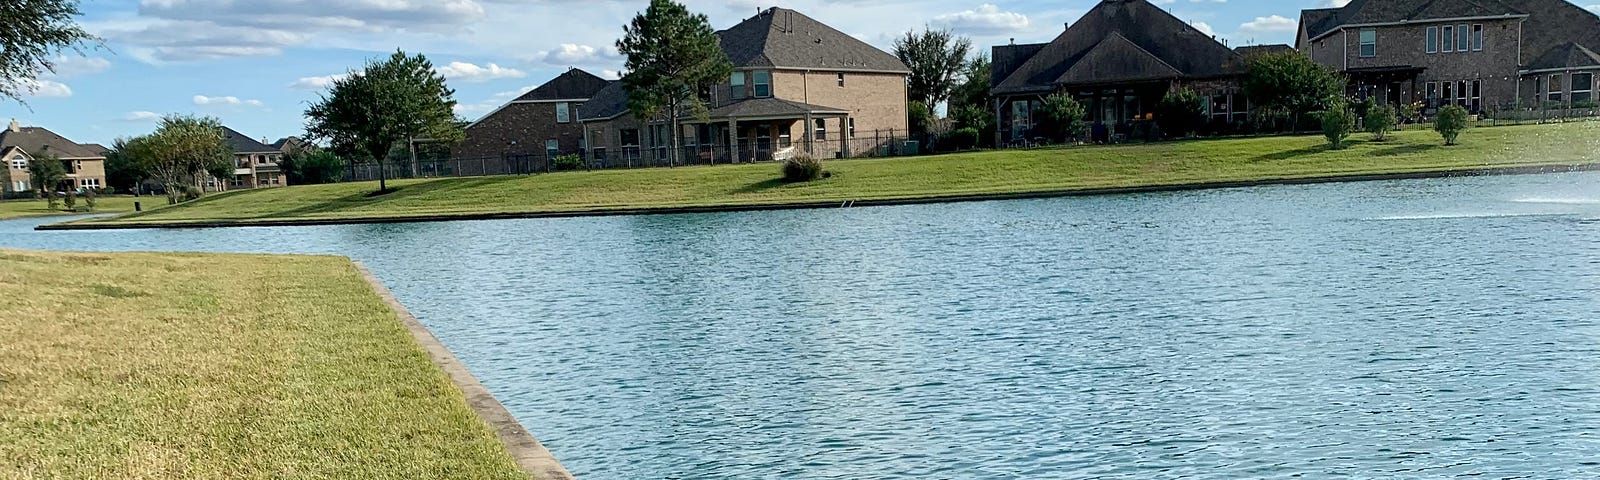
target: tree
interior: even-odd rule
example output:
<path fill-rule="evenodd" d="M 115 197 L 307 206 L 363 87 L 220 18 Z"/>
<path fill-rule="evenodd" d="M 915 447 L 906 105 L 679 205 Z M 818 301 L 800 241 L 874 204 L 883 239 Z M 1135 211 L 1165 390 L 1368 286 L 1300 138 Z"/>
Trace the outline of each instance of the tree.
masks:
<path fill-rule="evenodd" d="M 292 148 L 279 160 L 279 165 L 285 174 L 290 185 L 304 185 L 336 183 L 342 178 L 345 161 L 336 154 L 330 151 L 301 145 Z"/>
<path fill-rule="evenodd" d="M 1247 72 L 1241 83 L 1242 91 L 1254 108 L 1286 114 L 1293 120 L 1293 128 L 1299 128 L 1299 114 L 1304 112 L 1327 111 L 1342 94 L 1346 82 L 1341 76 L 1329 68 L 1311 61 L 1307 56 L 1298 52 L 1283 52 L 1256 56 L 1249 60 Z"/>
<path fill-rule="evenodd" d="M 728 80 L 733 68 L 720 44 L 720 40 L 705 14 L 691 13 L 683 4 L 670 0 L 652 0 L 645 12 L 638 14 L 624 30 L 625 36 L 616 43 L 618 51 L 626 57 L 625 66 L 628 72 L 621 80 L 628 95 L 628 110 L 645 122 L 665 115 L 672 131 L 669 140 L 669 164 L 676 166 L 680 155 L 681 119 L 688 114 L 704 121 L 708 113 L 699 93 L 704 87 Z"/>
<path fill-rule="evenodd" d="M 23 97 L 37 89 L 40 84 L 38 78 L 42 74 L 55 72 L 55 60 L 63 51 L 71 50 L 82 54 L 84 44 L 99 40 L 81 28 L 72 18 L 81 15 L 77 0 L 8 0 L 0 3 L 0 96 L 8 97 L 21 102 Z"/>
<path fill-rule="evenodd" d="M 994 110 L 990 89 L 992 66 L 990 60 L 983 55 L 968 62 L 963 74 L 965 81 L 957 87 L 950 100 L 949 113 L 957 128 L 973 128 L 979 132 L 979 145 L 986 145 L 994 140 L 996 128 Z"/>
<path fill-rule="evenodd" d="M 913 138 L 924 139 L 930 132 L 934 118 L 933 114 L 927 105 L 919 101 L 914 101 L 908 102 L 908 126 L 910 130 L 910 134 Z"/>
<path fill-rule="evenodd" d="M 29 176 L 35 190 L 41 198 L 46 199 L 51 210 L 57 209 L 58 197 L 56 193 L 61 183 L 66 180 L 66 174 L 65 167 L 60 159 L 52 154 L 46 153 L 35 156 L 29 160 L 28 165 Z"/>
<path fill-rule="evenodd" d="M 109 152 L 106 153 L 105 168 L 107 179 L 107 185 L 121 191 L 139 193 L 139 184 L 144 180 L 151 177 L 145 163 L 140 161 L 140 149 L 145 148 L 148 137 L 138 137 L 128 138 L 124 137 L 115 140 Z"/>
<path fill-rule="evenodd" d="M 1348 105 L 1341 101 L 1334 103 L 1332 107 L 1318 114 L 1321 122 L 1323 132 L 1329 143 L 1330 148 L 1335 150 L 1344 149 L 1344 140 L 1355 130 L 1356 116 Z"/>
<path fill-rule="evenodd" d="M 911 100 L 920 101 L 931 109 L 937 109 L 938 105 L 946 101 L 956 87 L 957 76 L 967 64 L 967 59 L 972 48 L 971 39 L 955 36 L 950 30 L 935 30 L 926 26 L 923 32 L 908 31 L 894 42 L 893 49 L 895 55 L 909 67 L 911 73 L 908 79 L 908 95 Z"/>
<path fill-rule="evenodd" d="M 1394 129 L 1397 123 L 1395 108 L 1385 103 L 1374 103 L 1368 106 L 1366 114 L 1362 120 L 1364 129 L 1374 135 L 1374 141 L 1380 142 L 1385 141 L 1389 132 Z M 1367 101 L 1371 102 L 1370 96 Z"/>
<path fill-rule="evenodd" d="M 335 152 L 348 158 L 377 163 L 380 181 L 379 194 L 388 193 L 386 165 L 391 151 L 418 138 L 457 139 L 464 135 L 453 112 L 456 103 L 444 77 L 435 71 L 430 61 L 423 55 L 408 56 L 404 51 L 397 51 L 385 60 L 368 60 L 363 70 L 350 72 L 348 76 L 334 81 L 327 92 L 306 111 L 308 137 L 329 141 Z"/>
<path fill-rule="evenodd" d="M 1067 94 L 1058 93 L 1045 97 L 1039 112 L 1041 119 L 1041 126 L 1053 140 L 1064 141 L 1080 137 L 1083 131 L 1087 114 L 1082 104 Z"/>
<path fill-rule="evenodd" d="M 1199 95 L 1193 91 L 1185 88 L 1170 92 L 1157 104 L 1155 115 L 1155 121 L 1165 135 L 1172 137 L 1182 137 L 1195 132 L 1205 123 L 1205 100 Z"/>
<path fill-rule="evenodd" d="M 133 158 L 136 165 L 164 187 L 170 204 L 177 204 L 180 198 L 187 198 L 206 175 L 221 178 L 231 177 L 234 169 L 234 152 L 228 143 L 220 122 L 216 118 L 170 115 L 162 119 L 156 131 L 150 135 L 126 140 L 120 147 L 124 154 Z"/>
<path fill-rule="evenodd" d="M 1452 104 L 1439 109 L 1435 122 L 1435 129 L 1443 137 L 1446 146 L 1455 145 L 1460 134 L 1468 128 L 1469 114 L 1466 109 L 1458 105 Z"/>

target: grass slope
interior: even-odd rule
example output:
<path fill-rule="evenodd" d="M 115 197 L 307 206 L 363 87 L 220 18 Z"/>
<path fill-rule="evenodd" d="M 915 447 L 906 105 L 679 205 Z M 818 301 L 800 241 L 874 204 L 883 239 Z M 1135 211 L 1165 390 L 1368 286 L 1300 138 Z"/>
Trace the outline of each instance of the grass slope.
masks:
<path fill-rule="evenodd" d="M 1462 136 L 1462 146 L 1442 147 L 1438 134 L 1415 126 L 1382 143 L 1364 141 L 1369 135 L 1357 134 L 1347 150 L 1329 151 L 1320 136 L 1241 138 L 1126 145 L 997 151 L 914 158 L 869 159 L 828 162 L 834 178 L 803 184 L 779 183 L 778 166 L 770 164 L 560 173 L 546 175 L 397 181 L 401 191 L 373 199 L 363 195 L 376 189 L 376 183 L 323 185 L 240 192 L 140 214 L 92 221 L 98 223 L 183 222 L 247 222 L 264 220 L 339 219 L 497 213 L 516 213 L 907 198 L 1312 177 L 1358 174 L 1392 173 L 1600 161 L 1600 123 L 1574 123 L 1474 129 Z"/>
<path fill-rule="evenodd" d="M 347 260 L 343 258 L 180 254 L 94 254 L 0 251 L 0 390 L 0 478 L 525 478 L 488 426 L 469 409 L 460 393 Z"/>
<path fill-rule="evenodd" d="M 82 214 L 49 210 L 47 201 L 32 199 L 0 200 L 0 220 L 35 217 Z M 101 214 L 110 213 L 114 214 L 129 213 L 134 212 L 134 202 L 141 202 L 143 209 L 147 210 L 166 205 L 167 201 L 164 197 L 156 196 L 135 197 L 129 196 L 110 196 L 98 198 L 96 211 L 89 213 Z M 78 205 L 83 205 L 81 197 Z"/>

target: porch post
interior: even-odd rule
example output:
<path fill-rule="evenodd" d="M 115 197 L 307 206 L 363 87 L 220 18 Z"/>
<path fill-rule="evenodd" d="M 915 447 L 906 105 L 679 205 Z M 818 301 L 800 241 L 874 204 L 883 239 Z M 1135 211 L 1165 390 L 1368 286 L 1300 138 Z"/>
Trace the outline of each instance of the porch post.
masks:
<path fill-rule="evenodd" d="M 815 158 L 815 153 L 813 145 L 814 141 L 813 118 L 810 112 L 807 112 L 804 117 L 804 123 L 803 130 L 805 134 L 805 145 L 808 157 Z"/>
<path fill-rule="evenodd" d="M 727 127 L 727 135 L 728 139 L 726 147 L 729 157 L 729 164 L 738 164 L 737 137 L 737 118 L 729 117 Z M 713 152 L 713 157 L 715 156 L 715 152 Z"/>
<path fill-rule="evenodd" d="M 850 147 L 850 137 L 849 122 L 850 116 L 847 114 L 840 118 L 841 122 L 840 149 L 840 154 L 841 158 L 850 158 L 851 154 Z"/>

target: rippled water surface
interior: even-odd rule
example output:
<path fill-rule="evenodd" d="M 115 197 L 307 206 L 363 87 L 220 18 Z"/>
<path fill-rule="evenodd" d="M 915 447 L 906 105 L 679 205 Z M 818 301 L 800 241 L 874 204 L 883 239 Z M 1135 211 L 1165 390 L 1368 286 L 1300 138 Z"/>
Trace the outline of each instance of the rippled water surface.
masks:
<path fill-rule="evenodd" d="M 1280 187 L 1086 198 L 787 212 L 232 230 L 34 233 L 34 221 L 0 222 L 0 245 L 26 248 L 340 253 L 363 260 L 578 477 L 588 479 L 1250 478 L 1343 475 L 1361 478 L 1486 477 L 1595 478 L 1600 471 L 1600 174 L 1571 174 Z"/>

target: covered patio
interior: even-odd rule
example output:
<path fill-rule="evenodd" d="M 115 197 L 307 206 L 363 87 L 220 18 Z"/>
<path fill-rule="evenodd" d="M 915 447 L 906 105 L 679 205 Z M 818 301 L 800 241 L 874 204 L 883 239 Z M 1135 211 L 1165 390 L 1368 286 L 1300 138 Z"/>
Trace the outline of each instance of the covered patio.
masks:
<path fill-rule="evenodd" d="M 848 137 L 850 112 L 846 110 L 773 98 L 755 98 L 729 104 L 710 111 L 707 121 L 687 120 L 682 124 L 694 131 L 693 141 L 685 142 L 686 158 L 692 158 L 704 163 L 729 163 L 783 160 L 802 152 L 814 157 L 850 156 L 848 142 L 841 141 Z M 837 119 L 838 130 L 830 133 L 826 127 L 828 119 Z M 829 135 L 837 135 L 838 142 L 828 142 Z M 828 148 L 837 145 L 837 149 Z"/>

